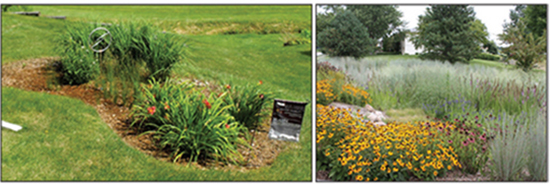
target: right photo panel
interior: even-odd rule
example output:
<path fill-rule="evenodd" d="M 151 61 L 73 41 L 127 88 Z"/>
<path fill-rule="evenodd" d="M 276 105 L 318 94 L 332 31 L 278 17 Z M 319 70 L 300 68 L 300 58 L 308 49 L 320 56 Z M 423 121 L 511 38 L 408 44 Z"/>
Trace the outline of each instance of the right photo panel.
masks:
<path fill-rule="evenodd" d="M 316 181 L 547 181 L 548 172 L 547 121 L 547 4 L 471 5 L 375 5 L 316 4 L 316 13 Z"/>

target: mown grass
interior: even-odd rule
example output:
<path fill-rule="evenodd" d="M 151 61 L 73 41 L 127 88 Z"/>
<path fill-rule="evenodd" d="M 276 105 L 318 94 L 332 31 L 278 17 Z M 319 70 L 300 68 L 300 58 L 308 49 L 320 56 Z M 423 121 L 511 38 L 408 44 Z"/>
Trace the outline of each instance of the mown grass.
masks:
<path fill-rule="evenodd" d="M 99 117 L 95 109 L 78 100 L 66 97 L 25 91 L 8 87 L 3 89 L 2 98 L 2 115 L 3 120 L 21 125 L 23 129 L 17 132 L 2 128 L 2 181 L 58 181 L 62 180 L 83 181 L 117 181 L 121 180 L 152 181 L 184 181 L 195 180 L 218 181 L 232 181 L 253 180 L 257 181 L 272 180 L 308 180 L 311 174 L 310 170 L 299 166 L 305 162 L 290 162 L 299 161 L 292 157 L 303 157 L 305 150 L 286 152 L 280 155 L 277 161 L 271 166 L 255 170 L 242 172 L 238 171 L 202 170 L 198 169 L 193 166 L 188 167 L 157 160 L 138 151 L 125 144 Z"/>
<path fill-rule="evenodd" d="M 517 68 L 513 65 L 508 65 L 502 62 L 496 61 L 485 60 L 479 59 L 474 59 L 469 63 L 475 65 L 486 66 L 503 69 L 509 69 L 513 70 Z M 546 71 L 536 68 L 531 71 L 540 72 L 544 72 Z"/>
<path fill-rule="evenodd" d="M 88 5 L 84 6 L 80 5 L 76 6 L 62 5 L 42 5 L 40 6 L 30 6 L 33 10 L 41 12 L 41 15 L 48 16 L 67 16 L 67 20 L 90 21 L 102 21 L 106 22 L 117 21 L 129 21 L 141 19 L 149 20 L 166 31 L 173 31 L 191 34 L 222 33 L 259 33 L 267 31 L 269 33 L 279 33 L 285 30 L 293 30 L 293 32 L 310 27 L 311 27 L 311 7 L 308 5 L 274 5 L 263 6 L 245 5 L 159 5 L 155 6 L 133 5 L 106 5 L 96 6 Z"/>
<path fill-rule="evenodd" d="M 385 112 L 389 117 L 387 121 L 388 122 L 394 122 L 392 121 L 401 122 L 411 122 L 422 121 L 426 121 L 428 120 L 424 112 L 421 108 L 406 108 L 404 109 L 389 109 Z"/>
<path fill-rule="evenodd" d="M 60 32 L 64 29 L 66 22 L 61 20 L 49 19 L 38 17 L 16 15 L 2 12 L 2 64 L 20 60 L 43 57 L 56 56 L 54 40 Z"/>
<path fill-rule="evenodd" d="M 283 93 L 290 93 L 299 92 L 289 96 L 302 101 L 311 96 L 301 94 L 310 94 L 311 90 L 311 45 L 307 44 L 287 47 L 283 47 L 283 43 L 279 40 L 280 34 L 259 35 L 255 34 L 242 34 L 238 35 L 202 35 L 188 36 L 190 45 L 191 61 L 191 65 L 181 64 L 173 71 L 178 75 L 185 75 L 202 78 L 207 78 L 222 82 L 232 82 L 239 83 L 262 80 L 267 85 L 273 85 L 274 90 L 284 90 Z M 309 76 L 307 80 L 294 80 L 304 76 Z"/>
<path fill-rule="evenodd" d="M 193 166 L 183 166 L 157 160 L 127 145 L 103 122 L 93 108 L 76 99 L 14 89 L 9 87 L 2 90 L 2 118 L 6 121 L 22 125 L 24 129 L 20 133 L 2 129 L 2 181 L 24 180 L 39 181 L 45 180 L 108 181 L 130 180 L 149 181 L 188 181 L 192 180 L 211 181 L 311 181 L 311 104 L 306 107 L 299 143 L 289 142 L 285 144 L 285 151 L 281 152 L 272 165 L 249 171 L 200 169 Z M 186 36 L 191 54 L 189 63 L 179 63 L 174 72 L 174 78 L 190 77 L 222 84 L 228 82 L 236 84 L 255 83 L 262 79 L 264 85 L 279 94 L 278 98 L 299 101 L 311 101 L 311 44 L 284 47 L 279 34 L 238 34 L 236 35 L 202 35 Z M 56 56 L 54 50 L 47 48 L 54 44 L 53 39 L 63 24 L 72 23 L 71 17 L 64 21 L 41 18 L 12 15 L 3 13 L 2 56 L 3 64 L 20 60 L 49 56 Z M 58 10 L 74 8 L 74 17 L 80 12 L 81 21 L 91 21 L 92 17 L 86 19 L 86 15 L 106 13 L 113 10 L 102 6 L 93 7 L 85 6 L 79 7 L 61 6 Z M 145 12 L 140 5 L 132 10 L 112 11 L 122 19 Z M 35 41 L 37 46 L 25 49 L 26 55 L 15 48 L 18 41 L 30 44 Z M 287 12 L 295 12 L 291 6 L 284 6 L 276 11 L 283 15 Z M 4 32 L 5 26 L 20 26 L 16 32 Z M 307 13 L 301 13 L 309 22 L 311 13 L 308 5 Z M 21 40 L 13 35 L 34 36 L 30 39 Z M 46 50 L 44 54 L 34 55 L 27 54 Z M 37 11 L 49 15 L 39 7 L 32 7 Z M 269 13 L 271 6 L 262 8 Z M 146 21 L 156 22 L 156 18 L 150 18 Z M 251 22 L 254 16 L 248 16 Z M 235 13 L 243 11 L 239 8 Z M 49 35 L 47 39 L 41 36 Z M 209 14 L 205 13 L 206 20 Z"/>

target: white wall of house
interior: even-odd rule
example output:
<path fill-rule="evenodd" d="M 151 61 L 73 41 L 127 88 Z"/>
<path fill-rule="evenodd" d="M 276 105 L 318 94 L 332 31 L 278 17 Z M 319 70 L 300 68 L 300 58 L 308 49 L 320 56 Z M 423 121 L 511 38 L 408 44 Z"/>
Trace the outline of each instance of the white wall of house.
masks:
<path fill-rule="evenodd" d="M 410 39 L 410 35 L 407 35 L 406 39 L 405 37 L 405 42 L 404 47 L 403 54 L 415 55 L 415 53 L 419 53 L 422 52 L 422 48 L 416 49 L 415 49 L 414 45 Z"/>

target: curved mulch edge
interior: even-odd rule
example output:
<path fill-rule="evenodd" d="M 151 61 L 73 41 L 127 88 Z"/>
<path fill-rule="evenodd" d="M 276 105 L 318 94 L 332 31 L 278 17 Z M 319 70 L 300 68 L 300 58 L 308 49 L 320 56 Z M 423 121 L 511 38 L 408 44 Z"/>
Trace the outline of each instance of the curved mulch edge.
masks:
<path fill-rule="evenodd" d="M 139 136 L 140 133 L 135 128 L 129 127 L 130 123 L 128 116 L 130 109 L 127 107 L 118 105 L 110 100 L 102 98 L 102 92 L 93 84 L 89 83 L 76 86 L 51 84 L 48 79 L 54 77 L 53 67 L 58 58 L 54 57 L 48 57 L 44 58 L 34 59 L 14 62 L 2 65 L 2 86 L 13 87 L 25 90 L 72 97 L 78 99 L 95 108 L 103 121 L 128 145 L 146 154 L 154 157 L 159 160 L 170 162 L 169 153 L 156 147 L 150 134 Z M 249 162 L 246 166 L 228 165 L 211 161 L 207 161 L 202 163 L 192 163 L 190 164 L 203 169 L 239 170 L 241 171 L 255 169 L 272 164 L 279 153 L 289 147 L 281 141 L 268 139 L 268 133 L 270 126 L 270 121 L 266 119 L 256 133 L 253 144 L 253 149 L 239 149 L 244 158 L 249 158 Z M 186 165 L 188 164 L 184 159 L 176 163 Z"/>

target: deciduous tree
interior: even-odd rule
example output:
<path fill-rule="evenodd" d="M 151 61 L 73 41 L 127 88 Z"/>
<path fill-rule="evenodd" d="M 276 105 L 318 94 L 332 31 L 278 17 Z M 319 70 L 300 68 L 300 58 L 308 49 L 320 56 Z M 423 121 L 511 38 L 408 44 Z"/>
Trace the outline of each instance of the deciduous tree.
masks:
<path fill-rule="evenodd" d="M 352 56 L 356 58 L 359 58 L 373 53 L 375 46 L 374 40 L 370 38 L 366 28 L 363 25 L 355 16 L 351 11 L 345 11 L 341 13 L 338 13 L 325 29 L 317 35 L 317 42 L 319 47 L 321 47 L 321 51 L 332 56 Z"/>

